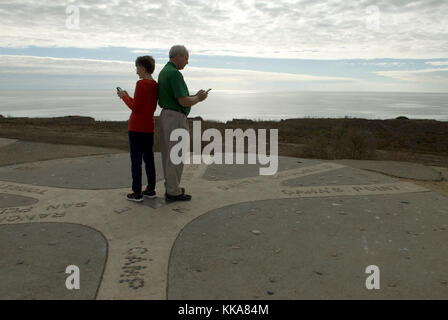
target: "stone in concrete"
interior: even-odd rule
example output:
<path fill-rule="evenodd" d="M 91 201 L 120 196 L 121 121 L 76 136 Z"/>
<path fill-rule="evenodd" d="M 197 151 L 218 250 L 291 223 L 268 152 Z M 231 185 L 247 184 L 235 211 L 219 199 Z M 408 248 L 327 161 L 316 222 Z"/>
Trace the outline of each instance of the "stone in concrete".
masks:
<path fill-rule="evenodd" d="M 26 223 L 28 224 L 0 225 L 0 279 L 0 299 L 95 299 L 102 275 L 107 255 L 107 242 L 99 232 L 91 228 L 76 224 L 66 223 Z M 70 275 L 65 273 L 66 267 L 70 265 L 77 265 L 80 270 L 80 290 L 68 290 L 65 284 L 66 278 Z"/>

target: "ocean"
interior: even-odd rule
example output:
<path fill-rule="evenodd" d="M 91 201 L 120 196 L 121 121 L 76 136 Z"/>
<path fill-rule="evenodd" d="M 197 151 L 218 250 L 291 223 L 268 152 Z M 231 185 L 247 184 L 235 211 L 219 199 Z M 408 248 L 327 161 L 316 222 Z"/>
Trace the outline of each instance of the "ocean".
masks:
<path fill-rule="evenodd" d="M 266 92 L 229 92 L 212 90 L 207 100 L 193 107 L 189 116 L 200 116 L 205 120 L 225 121 L 234 119 L 275 120 L 294 118 L 339 118 L 344 117 L 374 119 L 388 119 L 404 116 L 413 119 L 433 119 L 441 121 L 448 121 L 448 93 L 403 93 L 381 92 Z M 65 91 L 0 91 L 0 114 L 4 116 L 21 117 L 52 117 L 73 115 L 88 116 L 100 120 L 124 121 L 129 118 L 130 110 L 116 95 L 115 90 Z M 161 113 L 159 106 L 155 114 Z"/>

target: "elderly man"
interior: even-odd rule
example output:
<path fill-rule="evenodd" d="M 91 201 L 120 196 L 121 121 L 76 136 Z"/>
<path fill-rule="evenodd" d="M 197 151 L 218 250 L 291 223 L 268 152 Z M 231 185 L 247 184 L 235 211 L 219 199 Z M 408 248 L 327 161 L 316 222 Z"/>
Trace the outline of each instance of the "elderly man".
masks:
<path fill-rule="evenodd" d="M 170 49 L 169 56 L 170 60 L 159 73 L 158 80 L 158 89 L 159 105 L 162 109 L 160 116 L 160 145 L 165 181 L 165 199 L 168 201 L 187 201 L 191 200 L 191 195 L 185 194 L 185 189 L 179 187 L 183 170 L 183 163 L 176 165 L 170 160 L 170 149 L 178 142 L 174 141 L 170 141 L 170 135 L 172 131 L 178 128 L 189 130 L 187 117 L 192 106 L 206 99 L 208 95 L 204 90 L 199 90 L 195 95 L 190 96 L 187 86 L 180 71 L 188 64 L 189 53 L 185 46 L 175 45 Z"/>

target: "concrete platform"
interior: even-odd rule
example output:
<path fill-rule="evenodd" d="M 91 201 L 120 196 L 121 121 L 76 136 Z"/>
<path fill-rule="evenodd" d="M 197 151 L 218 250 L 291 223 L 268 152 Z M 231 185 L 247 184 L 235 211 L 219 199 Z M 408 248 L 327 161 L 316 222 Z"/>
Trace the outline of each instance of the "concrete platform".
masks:
<path fill-rule="evenodd" d="M 16 139 L 0 138 L 0 148 L 7 146 L 16 142 L 17 141 Z"/>
<path fill-rule="evenodd" d="M 94 299 L 100 282 L 107 255 L 107 243 L 100 233 L 90 228 L 80 225 L 65 223 L 25 223 L 13 225 L 0 225 L 0 238 L 2 258 L 0 262 L 0 299 L 54 299 L 58 300 L 75 299 Z M 82 271 L 80 275 L 80 290 L 67 290 L 65 283 L 68 276 L 65 272 L 68 265 L 78 265 Z"/>
<path fill-rule="evenodd" d="M 0 239 L 6 239 L 23 225 L 37 226 L 47 222 L 56 225 L 84 226 L 99 232 L 107 243 L 107 258 L 98 288 L 98 278 L 92 277 L 86 291 L 60 297 L 96 299 L 193 299 L 197 298 L 248 299 L 367 298 L 433 298 L 448 297 L 447 250 L 443 247 L 448 241 L 448 199 L 423 187 L 388 176 L 332 162 L 281 157 L 277 174 L 273 176 L 259 176 L 257 165 L 186 165 L 181 185 L 194 197 L 191 202 L 165 203 L 163 182 L 159 181 L 156 190 L 159 198 L 136 203 L 124 199 L 130 188 L 130 161 L 127 153 L 33 162 L 0 167 L 0 192 L 3 196 L 0 212 Z M 50 259 L 43 269 L 37 267 L 33 270 L 35 278 L 49 280 L 50 295 L 59 294 L 60 279 L 46 278 L 41 273 L 58 274 L 62 265 L 79 264 L 81 275 L 91 272 L 81 259 L 74 264 L 70 254 L 61 257 L 56 247 L 40 245 L 35 251 L 41 253 L 29 259 Z M 22 290 L 19 269 L 8 264 L 2 269 L 12 291 L 5 297 L 36 298 L 38 293 L 28 295 Z M 373 263 L 381 269 L 381 289 L 372 291 L 365 289 L 365 268 Z M 16 252 L 0 245 L 1 254 L 11 263 Z M 75 250 L 79 257 L 92 253 L 86 244 Z M 64 242 L 66 234 L 55 232 L 51 241 Z M 101 261 L 103 244 L 99 239 L 96 253 Z M 94 236 L 95 232 L 81 235 L 87 244 Z M 38 201 L 25 203 L 21 197 L 33 198 Z M 162 171 L 157 155 L 157 168 L 160 180 Z M 70 240 L 64 250 L 69 250 Z"/>
<path fill-rule="evenodd" d="M 378 172 L 397 177 L 418 180 L 437 181 L 441 181 L 443 176 L 439 171 L 429 166 L 425 166 L 420 164 L 406 162 L 390 161 L 357 160 L 335 160 L 335 162 L 343 164 L 349 166 L 361 169 Z"/>
<path fill-rule="evenodd" d="M 219 181 L 237 179 L 259 176 L 259 167 L 265 167 L 258 164 L 248 164 L 247 155 L 245 155 L 244 160 L 245 165 L 235 164 L 220 165 L 218 164 L 212 164 L 208 166 L 204 174 L 203 178 L 210 181 Z M 304 167 L 315 164 L 320 162 L 315 160 L 309 159 L 300 159 L 288 157 L 279 157 L 278 172 Z"/>
<path fill-rule="evenodd" d="M 338 185 L 359 184 L 393 183 L 397 181 L 396 179 L 374 172 L 370 172 L 350 167 L 345 167 L 322 173 L 318 176 L 312 176 L 300 177 L 286 180 L 282 182 L 283 186 L 295 187 L 300 186 Z"/>
<path fill-rule="evenodd" d="M 35 185 L 75 189 L 115 189 L 119 188 L 130 187 L 132 183 L 131 174 L 131 162 L 129 153 L 122 153 L 118 154 L 110 154 L 62 159 L 49 160 L 16 165 L 12 165 L 0 167 L 0 181 L 8 181 Z M 163 176 L 162 168 L 160 158 L 160 153 L 155 153 L 157 180 L 160 180 Z M 146 184 L 146 175 L 143 181 Z"/>
<path fill-rule="evenodd" d="M 17 207 L 30 205 L 38 202 L 38 200 L 34 198 L 10 194 L 0 193 L 0 208 Z"/>
<path fill-rule="evenodd" d="M 433 166 L 430 168 L 432 168 L 438 172 L 439 172 L 442 177 L 443 182 L 444 181 L 448 181 L 448 168 L 442 167 Z"/>
<path fill-rule="evenodd" d="M 0 138 L 0 154 L 3 154 L 0 158 L 0 166 L 30 162 L 40 161 L 54 159 L 59 159 L 76 157 L 96 155 L 102 154 L 123 153 L 122 150 L 98 147 L 75 145 L 71 145 L 55 144 L 23 141 L 12 139 L 8 139 Z"/>
<path fill-rule="evenodd" d="M 448 215 L 437 208 L 448 207 L 448 199 L 435 193 L 408 194 L 398 196 L 384 195 L 357 197 L 290 199 L 266 200 L 232 205 L 210 211 L 187 225 L 181 232 L 172 250 L 169 268 L 168 299 L 286 299 L 428 299 L 446 299 L 448 291 L 447 283 L 448 275 L 448 250 L 443 250 L 436 244 L 443 245 L 447 241 Z M 366 291 L 364 270 L 369 265 L 377 265 L 381 271 L 381 290 L 374 292 Z"/>

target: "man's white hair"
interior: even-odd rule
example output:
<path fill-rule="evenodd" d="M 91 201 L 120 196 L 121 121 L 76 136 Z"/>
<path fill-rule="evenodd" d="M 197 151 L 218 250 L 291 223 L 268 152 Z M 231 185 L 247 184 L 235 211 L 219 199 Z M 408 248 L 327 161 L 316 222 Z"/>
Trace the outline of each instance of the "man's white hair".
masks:
<path fill-rule="evenodd" d="M 178 55 L 184 55 L 188 53 L 188 51 L 186 47 L 182 45 L 175 45 L 173 46 L 172 46 L 169 52 L 169 59 L 174 58 Z"/>

